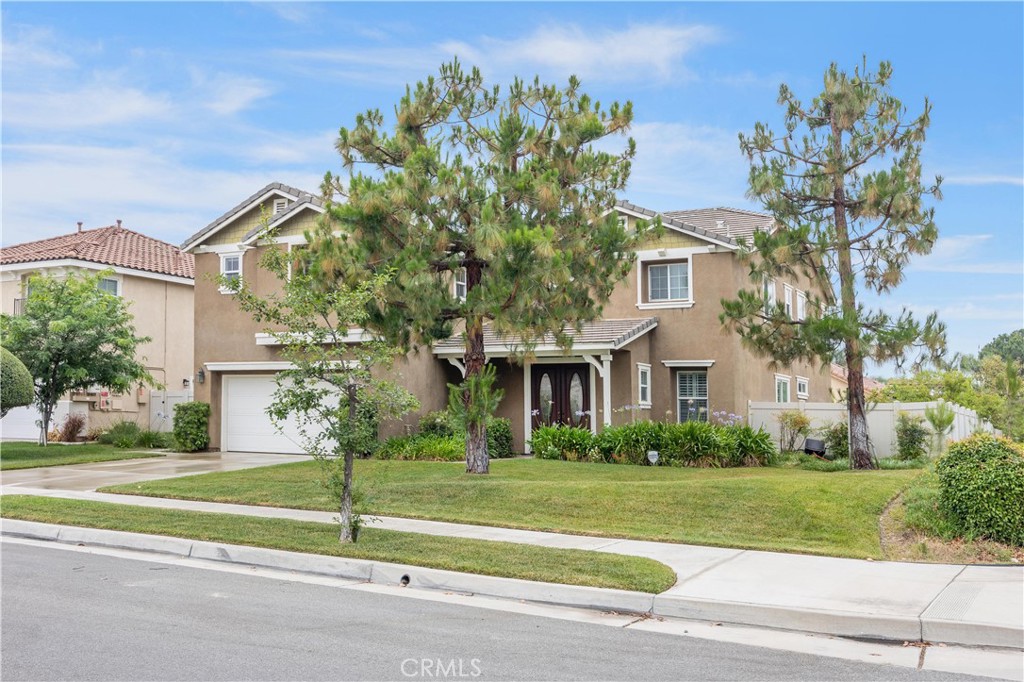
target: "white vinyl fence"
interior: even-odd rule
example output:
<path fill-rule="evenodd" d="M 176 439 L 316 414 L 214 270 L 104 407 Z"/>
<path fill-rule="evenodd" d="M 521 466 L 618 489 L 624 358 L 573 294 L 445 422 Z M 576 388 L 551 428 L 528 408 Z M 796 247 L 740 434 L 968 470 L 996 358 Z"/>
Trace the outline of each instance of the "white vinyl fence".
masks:
<path fill-rule="evenodd" d="M 762 427 L 771 434 L 777 445 L 780 433 L 777 415 L 783 411 L 796 410 L 804 413 L 811 418 L 812 432 L 838 421 L 847 421 L 847 407 L 845 403 L 823 403 L 801 402 L 794 403 L 748 402 L 748 423 L 755 429 Z M 925 418 L 925 408 L 938 406 L 938 401 L 926 402 L 902 403 L 898 402 L 868 405 L 867 419 L 869 434 L 876 457 L 889 457 L 896 453 L 896 425 L 898 414 L 902 412 Z M 979 430 L 998 434 L 989 422 L 982 419 L 973 411 L 954 403 L 946 404 L 955 411 L 955 419 L 946 438 L 954 440 L 964 438 Z M 803 441 L 797 441 L 798 448 Z"/>

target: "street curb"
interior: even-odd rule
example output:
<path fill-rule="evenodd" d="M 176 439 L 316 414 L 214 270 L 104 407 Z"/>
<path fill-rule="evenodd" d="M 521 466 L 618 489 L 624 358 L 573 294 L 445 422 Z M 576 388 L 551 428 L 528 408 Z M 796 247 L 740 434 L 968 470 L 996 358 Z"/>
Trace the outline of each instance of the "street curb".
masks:
<path fill-rule="evenodd" d="M 536 603 L 625 613 L 650 614 L 655 595 L 633 591 L 567 585 L 472 574 L 368 560 L 345 558 L 144 534 L 3 519 L 0 528 L 1 535 L 62 543 L 146 551 L 196 559 L 255 566 L 265 568 L 323 575 L 378 584 L 418 588 L 525 601 Z"/>
<path fill-rule="evenodd" d="M 858 613 L 706 599 L 662 593 L 658 595 L 620 590 L 557 584 L 473 574 L 415 566 L 145 534 L 5 519 L 0 519 L 0 535 L 71 544 L 153 552 L 180 557 L 335 577 L 370 583 L 483 596 L 534 603 L 647 616 L 726 623 L 846 637 L 898 641 L 926 641 L 1021 650 L 1024 645 L 1024 631 L 996 624 L 942 618 L 930 608 L 920 616 L 867 615 Z"/>

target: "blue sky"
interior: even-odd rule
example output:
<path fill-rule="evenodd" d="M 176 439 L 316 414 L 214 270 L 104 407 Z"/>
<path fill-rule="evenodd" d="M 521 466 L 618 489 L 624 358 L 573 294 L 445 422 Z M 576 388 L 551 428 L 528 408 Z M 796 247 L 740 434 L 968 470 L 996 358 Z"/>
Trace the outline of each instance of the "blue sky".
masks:
<path fill-rule="evenodd" d="M 948 325 L 951 350 L 973 353 L 994 335 L 1024 326 L 1024 7 L 1021 3 L 728 4 L 589 4 L 34 3 L 3 3 L 2 238 L 4 245 L 70 232 L 80 219 L 93 228 L 121 219 L 131 228 L 177 244 L 257 189 L 275 180 L 315 191 L 325 171 L 340 169 L 332 144 L 338 128 L 369 107 L 389 112 L 406 84 L 429 75 L 454 54 L 498 83 L 516 74 L 561 82 L 573 72 L 596 99 L 633 101 L 638 155 L 626 199 L 659 211 L 720 205 L 758 208 L 745 198 L 747 164 L 739 152 L 736 136 L 762 120 L 777 126 L 781 112 L 775 102 L 781 81 L 809 100 L 820 89 L 821 75 L 832 60 L 852 69 L 863 58 L 894 63 L 893 90 L 916 115 L 927 95 L 935 106 L 924 154 L 926 176 L 943 174 L 945 199 L 936 205 L 941 237 L 932 255 L 914 261 L 901 288 L 880 303 L 893 311 L 905 305 L 922 314 L 935 309 Z"/>

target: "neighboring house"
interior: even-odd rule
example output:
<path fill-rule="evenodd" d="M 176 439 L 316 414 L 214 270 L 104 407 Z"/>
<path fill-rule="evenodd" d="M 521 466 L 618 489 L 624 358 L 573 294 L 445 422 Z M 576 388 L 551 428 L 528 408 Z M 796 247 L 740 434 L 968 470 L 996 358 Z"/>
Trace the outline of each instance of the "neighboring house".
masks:
<path fill-rule="evenodd" d="M 617 287 L 604 308 L 604 318 L 584 325 L 568 353 L 549 341 L 538 344 L 524 361 L 515 339 L 500 339 L 485 327 L 485 348 L 488 360 L 497 367 L 499 386 L 506 392 L 497 414 L 512 420 L 516 450 L 526 450 L 531 430 L 543 423 L 567 423 L 594 429 L 638 419 L 707 419 L 713 411 L 746 415 L 748 401 L 828 401 L 830 377 L 817 366 L 801 364 L 776 372 L 742 346 L 739 336 L 722 330 L 720 299 L 734 297 L 739 289 L 750 286 L 747 266 L 737 260 L 738 239 L 772 227 L 772 219 L 765 214 L 724 208 L 663 213 L 664 235 L 641 245 L 633 273 Z M 274 374 L 284 367 L 275 336 L 249 318 L 208 276 L 241 276 L 262 295 L 280 286 L 273 275 L 257 267 L 262 250 L 272 246 L 259 238 L 264 220 L 275 229 L 277 247 L 291 249 L 306 243 L 303 234 L 326 211 L 321 201 L 307 192 L 273 182 L 192 236 L 181 248 L 196 256 L 196 361 L 203 373 L 197 377 L 196 399 L 211 402 L 211 445 L 225 450 L 300 452 L 295 432 L 276 433 L 264 411 L 275 389 Z M 400 381 L 420 399 L 421 412 L 382 429 L 382 435 L 400 432 L 425 412 L 447 406 L 447 384 L 461 381 L 463 350 L 458 334 L 450 339 L 401 357 L 394 370 Z M 784 300 L 795 318 L 807 314 L 806 282 L 775 281 L 766 291 L 776 300 Z M 627 227 L 656 216 L 655 212 L 622 201 L 616 208 Z M 450 286 L 455 296 L 464 284 L 439 277 L 438 286 Z M 358 342 L 364 331 L 354 330 L 349 342 Z"/>
<path fill-rule="evenodd" d="M 194 258 L 175 246 L 125 228 L 118 222 L 113 226 L 84 230 L 80 222 L 76 233 L 0 248 L 0 305 L 4 313 L 18 315 L 28 294 L 27 283 L 29 276 L 36 274 L 59 276 L 72 272 L 112 270 L 112 274 L 101 282 L 102 289 L 129 301 L 137 334 L 153 339 L 138 349 L 137 358 L 164 389 L 141 388 L 122 395 L 113 395 L 101 385 L 72 394 L 59 404 L 54 426 L 70 411 L 86 415 L 88 429 L 103 428 L 122 420 L 135 421 L 142 429 L 171 430 L 173 404 L 190 398 L 193 369 L 193 326 Z M 36 438 L 39 429 L 33 424 L 39 417 L 35 408 L 22 408 L 7 415 L 2 422 L 2 438 Z"/>
<path fill-rule="evenodd" d="M 847 397 L 848 383 L 848 375 L 846 367 L 836 363 L 831 363 L 830 368 L 830 395 L 833 402 L 845 402 Z M 879 390 L 885 387 L 885 383 L 866 376 L 863 379 L 865 395 L 869 395 L 872 391 Z"/>

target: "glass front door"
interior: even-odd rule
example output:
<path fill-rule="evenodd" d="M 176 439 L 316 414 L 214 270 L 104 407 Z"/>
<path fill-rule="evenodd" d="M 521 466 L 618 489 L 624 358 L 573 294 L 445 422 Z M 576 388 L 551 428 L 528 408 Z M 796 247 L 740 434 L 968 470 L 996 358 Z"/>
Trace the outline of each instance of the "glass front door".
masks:
<path fill-rule="evenodd" d="M 532 411 L 534 427 L 557 424 L 587 428 L 590 422 L 589 364 L 537 364 L 532 367 Z"/>

